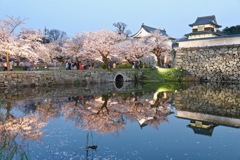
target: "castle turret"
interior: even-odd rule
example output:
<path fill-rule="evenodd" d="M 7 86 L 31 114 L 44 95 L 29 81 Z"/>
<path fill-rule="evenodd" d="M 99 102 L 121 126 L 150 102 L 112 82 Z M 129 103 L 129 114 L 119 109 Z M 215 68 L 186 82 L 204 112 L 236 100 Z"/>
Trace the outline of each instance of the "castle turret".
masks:
<path fill-rule="evenodd" d="M 218 25 L 216 19 L 216 18 L 214 15 L 210 16 L 198 17 L 194 23 L 188 25 L 193 28 L 191 33 L 184 35 L 189 39 L 207 38 L 212 37 L 221 36 L 221 35 L 218 31 L 219 28 L 221 28 L 221 25 Z"/>

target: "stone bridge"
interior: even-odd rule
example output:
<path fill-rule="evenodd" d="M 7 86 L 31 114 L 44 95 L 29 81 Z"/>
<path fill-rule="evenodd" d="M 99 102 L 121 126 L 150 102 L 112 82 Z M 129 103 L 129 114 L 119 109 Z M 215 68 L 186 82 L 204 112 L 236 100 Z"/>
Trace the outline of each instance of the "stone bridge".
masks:
<path fill-rule="evenodd" d="M 0 72 L 0 88 L 24 87 L 37 86 L 42 86 L 65 85 L 75 84 L 84 85 L 101 83 L 116 82 L 116 87 L 120 87 L 124 84 L 122 83 L 125 82 L 137 81 L 140 76 L 141 76 L 141 72 L 136 70 L 131 69 L 115 70 L 108 71 L 104 70 L 99 70 L 95 69 L 97 70 L 85 70 L 81 71 L 77 70 L 65 70 L 43 71 L 4 71 Z"/>

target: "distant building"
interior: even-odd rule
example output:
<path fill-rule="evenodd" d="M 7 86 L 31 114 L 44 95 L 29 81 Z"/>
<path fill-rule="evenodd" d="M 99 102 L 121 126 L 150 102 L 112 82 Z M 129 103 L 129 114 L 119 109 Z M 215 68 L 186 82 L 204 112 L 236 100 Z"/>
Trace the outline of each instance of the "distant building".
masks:
<path fill-rule="evenodd" d="M 169 37 L 166 32 L 165 29 L 163 30 L 155 28 L 142 24 L 138 32 L 131 36 L 131 37 L 136 38 L 140 38 L 145 36 L 149 36 L 151 33 L 152 32 L 157 31 L 155 30 L 159 30 L 162 35 L 168 37 Z"/>
<path fill-rule="evenodd" d="M 189 39 L 206 38 L 212 37 L 221 36 L 221 35 L 218 30 L 220 27 L 221 29 L 221 25 L 218 25 L 217 20 L 216 22 L 216 17 L 213 15 L 210 16 L 198 17 L 194 23 L 188 25 L 191 27 L 192 27 L 192 32 L 188 34 L 184 35 Z"/>

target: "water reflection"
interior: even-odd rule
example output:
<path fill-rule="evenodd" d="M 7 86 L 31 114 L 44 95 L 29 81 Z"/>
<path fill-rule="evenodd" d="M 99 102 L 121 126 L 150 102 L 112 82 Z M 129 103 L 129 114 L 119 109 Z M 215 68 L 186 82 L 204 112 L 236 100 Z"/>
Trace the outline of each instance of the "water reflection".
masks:
<path fill-rule="evenodd" d="M 84 96 L 72 97 L 72 101 L 70 101 L 62 106 L 62 113 L 66 119 L 73 121 L 75 125 L 83 129 L 89 130 L 93 130 L 101 134 L 112 132 L 117 132 L 124 129 L 126 119 L 133 121 L 138 121 L 141 127 L 148 125 L 152 126 L 157 128 L 162 121 L 166 121 L 167 115 L 171 113 L 171 109 L 169 107 L 171 100 L 170 93 L 159 93 L 156 100 L 152 99 L 148 99 L 149 93 L 145 92 L 132 92 L 130 93 L 110 93 L 101 95 L 91 96 Z"/>
<path fill-rule="evenodd" d="M 0 132 L 1 136 L 0 143 L 1 150 L 0 159 L 11 159 L 8 157 L 13 157 L 16 159 L 28 159 L 28 156 L 33 159 L 71 159 L 102 159 L 106 158 L 113 159 L 117 157 L 109 158 L 104 151 L 104 145 L 99 145 L 99 139 L 107 138 L 109 133 L 117 136 L 124 133 L 128 128 L 129 124 L 137 123 L 140 130 L 144 127 L 158 129 L 163 123 L 168 122 L 169 115 L 175 115 L 179 120 L 183 119 L 188 121 L 187 128 L 182 128 L 183 130 L 189 128 L 196 134 L 212 136 L 215 127 L 221 126 L 239 128 L 240 126 L 240 109 L 239 105 L 240 99 L 240 93 L 239 86 L 234 85 L 228 86 L 211 85 L 207 84 L 203 85 L 198 84 L 187 88 L 183 87 L 178 84 L 171 84 L 137 85 L 129 83 L 125 84 L 121 88 L 116 88 L 114 84 L 107 84 L 99 86 L 95 86 L 75 87 L 73 86 L 53 88 L 36 88 L 16 90 L 4 90 L 0 93 L 1 97 L 0 102 Z M 76 128 L 86 132 L 81 133 L 84 142 L 81 143 L 80 150 L 70 154 L 66 154 L 66 151 L 62 152 L 65 158 L 59 156 L 59 152 L 50 153 L 47 145 L 48 151 L 40 149 L 46 153 L 43 157 L 30 154 L 29 150 L 37 152 L 38 151 L 27 147 L 29 142 L 48 144 L 44 139 L 51 135 L 45 130 L 54 122 L 52 120 L 61 121 L 61 126 L 58 132 L 54 133 L 53 140 L 61 133 L 67 136 L 74 133 L 63 128 L 67 126 L 66 122 L 72 122 Z M 117 159 L 136 159 L 132 156 L 123 158 L 125 155 L 119 154 Z M 126 148 L 127 144 L 124 144 L 120 147 Z M 157 159 L 162 156 L 157 156 L 151 159 Z M 85 150 L 85 154 L 80 153 Z M 151 156 L 159 153 L 155 152 Z M 147 152 L 143 154 L 149 156 Z M 60 120 L 63 118 L 65 123 Z M 133 145 L 139 145 L 139 142 Z"/>
<path fill-rule="evenodd" d="M 6 91 L 1 100 L 1 133 L 2 137 L 17 138 L 24 140 L 39 140 L 43 135 L 42 128 L 48 124 L 51 119 L 64 116 L 66 120 L 74 122 L 75 126 L 82 129 L 90 131 L 94 131 L 102 135 L 112 132 L 113 134 L 125 129 L 126 121 L 138 121 L 141 128 L 147 125 L 157 128 L 162 122 L 167 121 L 167 116 L 172 112 L 169 106 L 172 101 L 172 93 L 165 92 L 161 92 L 154 95 L 154 91 L 146 91 L 130 83 L 127 89 L 121 91 L 115 92 L 112 90 L 113 86 L 95 86 L 91 88 L 70 88 L 65 89 L 61 88 L 47 88 L 41 89 L 37 88 L 29 90 L 10 91 Z M 87 142 L 86 147 L 87 153 L 89 149 L 95 150 L 98 146 L 93 144 L 89 145 Z M 100 91 L 97 87 L 101 87 Z"/>
<path fill-rule="evenodd" d="M 189 89 L 179 92 L 175 94 L 175 98 L 176 110 L 177 110 L 176 115 L 179 118 L 189 119 L 191 123 L 187 126 L 193 129 L 194 133 L 199 134 L 211 136 L 215 127 L 220 125 L 230 127 L 240 128 L 240 92 L 239 88 L 240 86 L 231 84 L 233 85 L 215 84 L 216 85 L 208 84 L 203 84 L 201 85 L 196 85 Z"/>

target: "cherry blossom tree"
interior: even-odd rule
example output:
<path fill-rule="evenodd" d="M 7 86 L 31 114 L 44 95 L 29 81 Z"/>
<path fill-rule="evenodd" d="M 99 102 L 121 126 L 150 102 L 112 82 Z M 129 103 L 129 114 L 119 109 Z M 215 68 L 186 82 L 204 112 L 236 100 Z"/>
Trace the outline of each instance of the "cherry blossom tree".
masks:
<path fill-rule="evenodd" d="M 92 54 L 95 58 L 95 59 L 99 59 L 100 56 L 102 60 L 107 68 L 108 68 L 109 57 L 110 58 L 119 54 L 121 53 L 121 49 L 117 44 L 124 40 L 124 36 L 122 35 L 117 34 L 114 32 L 105 30 L 101 30 L 101 31 L 94 32 L 90 32 L 86 33 L 86 38 L 83 45 L 84 51 L 86 53 Z"/>
<path fill-rule="evenodd" d="M 64 60 L 62 59 L 68 56 L 68 55 L 67 51 L 66 53 L 65 50 L 64 45 L 68 39 L 66 32 L 55 29 L 50 30 L 45 28 L 43 32 L 43 42 L 49 50 L 49 54 L 52 59 L 52 64 L 55 59 L 57 59 L 59 61 Z"/>
<path fill-rule="evenodd" d="M 66 44 L 65 42 L 64 46 L 69 55 L 76 56 L 76 57 L 81 53 L 83 46 L 85 38 L 84 34 L 75 34 L 73 38 L 71 39 L 66 40 Z"/>
<path fill-rule="evenodd" d="M 61 58 L 66 56 L 66 52 L 65 54 L 64 49 L 62 45 L 58 45 L 60 44 L 56 41 L 52 41 L 54 42 L 46 43 L 43 45 L 47 48 L 48 52 L 48 55 L 51 61 L 49 62 L 53 63 L 54 61 L 54 59 L 63 59 Z"/>
<path fill-rule="evenodd" d="M 168 37 L 162 35 L 160 31 L 159 30 L 155 30 L 157 31 L 151 32 L 149 36 L 143 37 L 151 49 L 151 51 L 155 56 L 156 57 L 158 66 L 163 66 L 164 64 L 164 58 L 171 50 L 171 42 Z"/>
<path fill-rule="evenodd" d="M 12 55 L 16 52 L 13 51 L 17 48 L 16 42 L 15 44 L 16 35 L 14 32 L 17 28 L 25 22 L 26 18 L 16 18 L 12 16 L 7 16 L 7 19 L 5 20 L 1 20 L 0 18 L 0 53 L 4 53 L 6 57 L 7 66 L 8 70 L 10 70 L 9 55 L 9 54 Z"/>
<path fill-rule="evenodd" d="M 17 18 L 9 16 L 7 20 L 0 20 L 0 53 L 4 53 L 6 56 L 7 65 L 8 70 L 10 70 L 9 59 L 9 54 L 13 57 L 23 57 L 31 61 L 38 61 L 36 60 L 41 59 L 46 62 L 47 62 L 51 61 L 51 57 L 49 54 L 49 50 L 43 43 L 43 37 L 40 31 L 29 29 L 22 28 L 18 34 L 14 32 L 21 24 L 24 24 L 25 19 Z"/>
<path fill-rule="evenodd" d="M 24 24 L 24 21 L 27 19 L 16 18 L 12 16 L 7 16 L 8 19 L 6 20 L 1 20 L 0 18 L 0 38 L 1 42 L 8 42 L 10 43 L 13 39 L 14 41 L 15 36 L 14 32 L 18 26 L 19 27 L 22 24 Z"/>
<path fill-rule="evenodd" d="M 142 38 L 140 39 L 133 39 L 127 40 L 125 41 L 125 45 L 124 45 L 126 57 L 125 57 L 128 61 L 130 63 L 136 62 L 140 62 L 140 59 L 149 54 L 150 53 L 151 47 L 147 44 L 146 39 Z"/>
<path fill-rule="evenodd" d="M 48 62 L 52 61 L 52 56 L 50 53 L 49 47 L 48 49 L 47 46 L 43 44 L 43 37 L 40 31 L 39 31 L 28 29 L 23 28 L 20 33 L 17 40 L 16 39 L 17 47 L 18 47 L 15 51 L 14 55 L 20 57 L 24 57 L 31 61 L 36 61 L 39 59 L 44 60 L 42 61 Z"/>

